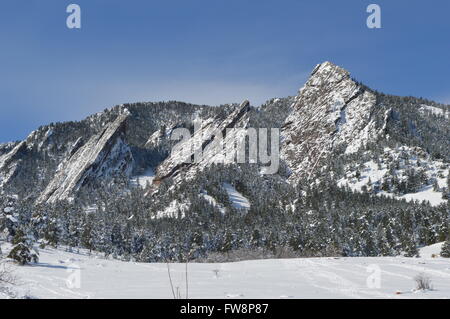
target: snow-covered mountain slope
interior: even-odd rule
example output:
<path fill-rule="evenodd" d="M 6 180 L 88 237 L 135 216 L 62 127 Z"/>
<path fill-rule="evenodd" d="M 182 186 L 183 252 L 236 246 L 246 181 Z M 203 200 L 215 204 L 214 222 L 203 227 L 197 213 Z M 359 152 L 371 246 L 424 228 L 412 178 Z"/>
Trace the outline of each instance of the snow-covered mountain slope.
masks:
<path fill-rule="evenodd" d="M 349 72 L 328 61 L 317 66 L 296 97 L 272 99 L 259 108 L 251 107 L 248 101 L 238 105 L 225 105 L 220 107 L 202 106 L 179 102 L 139 103 L 120 105 L 93 115 L 80 122 L 54 123 L 38 128 L 23 141 L 0 145 L 0 193 L 19 195 L 20 198 L 33 198 L 39 203 L 50 203 L 69 198 L 75 198 L 84 191 L 93 195 L 103 185 L 115 184 L 114 178 L 121 181 L 117 184 L 128 190 L 137 184 L 138 176 L 142 186 L 153 183 L 155 187 L 146 194 L 154 194 L 153 200 L 158 201 L 162 193 L 155 193 L 156 186 L 165 181 L 186 180 L 194 178 L 216 163 L 230 171 L 233 164 L 234 155 L 221 147 L 215 134 L 220 132 L 225 138 L 224 143 L 245 139 L 240 133 L 226 134 L 228 128 L 282 128 L 280 151 L 282 162 L 274 180 L 277 185 L 290 183 L 293 187 L 309 178 L 329 175 L 342 185 L 348 182 L 353 189 L 360 189 L 360 182 L 352 183 L 346 175 L 349 165 L 367 165 L 370 160 L 361 155 L 369 149 L 373 158 L 382 157 L 385 148 L 394 149 L 400 147 L 419 148 L 427 154 L 424 160 L 430 166 L 440 163 L 447 165 L 450 161 L 450 137 L 449 107 L 419 98 L 390 96 L 375 91 L 352 79 Z M 176 142 L 171 140 L 171 134 L 178 128 L 184 128 L 192 133 L 196 122 L 201 122 L 201 127 L 184 145 L 194 145 L 185 155 L 185 148 L 173 149 Z M 261 172 L 261 164 L 257 163 L 258 170 L 249 169 L 245 178 L 249 180 L 257 179 Z M 425 197 L 432 195 L 427 188 L 395 194 L 406 197 L 421 191 Z M 235 176 L 222 175 L 220 183 L 236 181 Z M 285 194 L 275 193 L 272 200 L 275 204 Z M 199 161 L 186 163 L 201 152 L 203 156 Z M 155 176 L 143 173 L 150 168 L 154 170 Z M 441 192 L 447 187 L 439 180 Z M 256 187 L 248 186 L 249 193 Z M 172 197 L 166 204 L 176 199 Z"/>
<path fill-rule="evenodd" d="M 426 114 L 430 114 L 434 115 L 438 117 L 450 118 L 450 108 L 447 109 L 447 110 L 443 108 L 439 108 L 435 106 L 431 106 L 423 104 L 420 108 L 419 110 L 426 115 Z"/>
<path fill-rule="evenodd" d="M 171 146 L 167 139 L 169 128 L 180 127 L 190 127 L 195 119 L 220 118 L 225 119 L 229 106 L 218 108 L 194 105 L 180 102 L 171 101 L 155 103 L 140 103 L 120 105 L 93 115 L 80 122 L 53 123 L 39 128 L 31 133 L 24 141 L 4 144 L 0 144 L 0 192 L 40 198 L 38 202 L 66 199 L 72 193 L 76 195 L 78 186 L 84 187 L 88 183 L 87 174 L 98 183 L 107 180 L 118 171 L 126 175 L 136 176 L 149 167 L 155 167 L 167 156 Z M 161 132 L 165 134 L 165 138 L 162 142 L 154 144 L 148 142 L 152 136 L 158 136 Z M 95 174 L 87 173 L 91 162 Z M 116 168 L 123 164 L 125 169 Z M 81 179 L 87 182 L 80 184 Z"/>
<path fill-rule="evenodd" d="M 293 105 L 293 111 L 286 120 L 283 129 L 283 146 L 281 155 L 288 165 L 292 173 L 290 180 L 294 181 L 309 175 L 320 167 L 320 163 L 334 152 L 341 149 L 346 153 L 353 153 L 369 142 L 375 140 L 382 132 L 373 119 L 373 113 L 378 111 L 376 107 L 376 96 L 351 79 L 349 72 L 329 62 L 325 62 L 315 68 L 306 84 L 300 91 Z"/>
<path fill-rule="evenodd" d="M 338 157 L 356 154 L 368 147 L 381 151 L 387 146 L 392 148 L 398 146 L 419 147 L 433 158 L 442 160 L 446 163 L 450 163 L 450 134 L 449 107 L 434 102 L 412 97 L 398 97 L 379 93 L 351 79 L 349 72 L 329 62 L 325 62 L 316 67 L 308 80 L 295 99 L 292 112 L 288 117 L 283 127 L 281 155 L 290 170 L 289 180 L 295 183 L 304 178 L 314 177 L 315 174 L 329 169 L 330 162 L 336 163 Z"/>
<path fill-rule="evenodd" d="M 354 191 L 361 191 L 392 196 L 410 201 L 417 200 L 421 202 L 426 200 L 434 206 L 447 202 L 443 195 L 448 192 L 447 180 L 450 169 L 450 164 L 446 163 L 441 160 L 433 160 L 430 155 L 420 148 L 414 147 L 401 146 L 395 149 L 385 148 L 383 154 L 372 159 L 366 162 L 360 160 L 348 163 L 345 167 L 345 176 L 338 181 L 338 185 L 350 187 Z M 370 152 L 366 152 L 366 154 L 370 156 Z"/>
<path fill-rule="evenodd" d="M 242 298 L 363 298 L 404 299 L 450 298 L 450 266 L 448 260 L 441 258 L 431 258 L 431 254 L 435 252 L 436 246 L 421 249 L 425 257 L 420 258 L 388 257 L 362 258 L 320 258 L 257 260 L 232 263 L 192 263 L 188 267 L 189 298 L 204 298 L 208 299 L 223 298 L 237 299 Z M 13 266 L 13 273 L 21 284 L 7 289 L 0 289 L 0 298 L 18 297 L 59 299 L 132 298 L 173 298 L 167 272 L 167 265 L 160 263 L 147 264 L 106 259 L 95 253 L 90 256 L 87 250 L 71 253 L 62 249 L 41 249 L 39 263 L 21 267 Z M 184 299 L 185 296 L 185 264 L 169 264 L 174 287 L 178 287 Z M 422 273 L 429 277 L 434 290 L 416 291 L 414 277 Z"/>

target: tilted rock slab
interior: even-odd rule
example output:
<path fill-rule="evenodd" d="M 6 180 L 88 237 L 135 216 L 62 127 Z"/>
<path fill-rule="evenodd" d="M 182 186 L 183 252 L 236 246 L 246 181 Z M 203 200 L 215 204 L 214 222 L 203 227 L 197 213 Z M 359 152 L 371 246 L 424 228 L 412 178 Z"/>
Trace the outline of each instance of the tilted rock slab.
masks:
<path fill-rule="evenodd" d="M 80 189 L 80 187 L 99 177 L 109 177 L 122 173 L 129 175 L 131 171 L 134 160 L 129 146 L 123 140 L 125 127 L 128 114 L 121 114 L 114 122 L 107 124 L 105 128 L 98 134 L 89 139 L 86 144 L 81 147 L 69 158 L 65 162 L 56 174 L 55 178 L 48 185 L 42 195 L 38 198 L 38 202 L 43 202 L 52 203 L 61 200 L 70 199 L 73 194 Z"/>

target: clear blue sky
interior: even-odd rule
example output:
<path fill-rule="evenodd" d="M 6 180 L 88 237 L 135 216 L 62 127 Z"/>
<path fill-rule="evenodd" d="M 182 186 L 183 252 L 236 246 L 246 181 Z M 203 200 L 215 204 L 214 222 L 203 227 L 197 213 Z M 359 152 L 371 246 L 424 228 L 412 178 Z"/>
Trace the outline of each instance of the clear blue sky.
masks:
<path fill-rule="evenodd" d="M 22 139 L 40 125 L 58 121 L 78 120 L 88 115 L 120 103 L 139 101 L 178 100 L 216 105 L 227 102 L 238 102 L 247 97 L 255 106 L 272 97 L 295 95 L 316 63 L 329 60 L 350 70 L 353 76 L 375 89 L 393 94 L 422 96 L 450 104 L 450 1 L 446 0 L 371 0 L 293 0 L 289 1 L 243 0 L 162 0 L 158 1 L 146 0 L 2 0 L 0 6 L 0 142 Z M 66 27 L 66 6 L 71 3 L 80 4 L 82 11 L 82 30 L 71 30 Z M 366 7 L 371 3 L 381 4 L 383 29 L 371 30 L 366 27 Z"/>

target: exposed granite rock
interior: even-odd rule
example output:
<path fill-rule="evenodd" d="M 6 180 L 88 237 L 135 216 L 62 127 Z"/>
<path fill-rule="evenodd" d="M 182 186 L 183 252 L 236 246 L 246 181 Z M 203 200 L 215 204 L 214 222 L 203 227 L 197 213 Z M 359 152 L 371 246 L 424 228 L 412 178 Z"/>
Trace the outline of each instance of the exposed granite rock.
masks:
<path fill-rule="evenodd" d="M 0 188 L 4 184 L 8 182 L 15 174 L 18 167 L 18 160 L 20 160 L 20 154 L 27 151 L 27 145 L 25 141 L 22 141 L 15 146 L 11 151 L 1 156 L 0 157 Z"/>
<path fill-rule="evenodd" d="M 377 136 L 378 132 L 372 117 L 376 107 L 376 96 L 351 79 L 349 72 L 329 62 L 326 62 L 316 66 L 309 79 L 297 96 L 293 106 L 294 110 L 287 118 L 282 130 L 282 136 L 283 144 L 281 152 L 281 157 L 287 164 L 292 173 L 289 178 L 292 182 L 309 176 L 320 168 L 321 161 L 338 149 L 348 153 L 356 152 L 363 145 Z"/>
<path fill-rule="evenodd" d="M 115 121 L 109 124 L 98 134 L 89 139 L 86 144 L 78 148 L 76 152 L 62 164 L 55 177 L 49 184 L 41 196 L 39 197 L 38 202 L 54 202 L 59 200 L 68 199 L 83 185 L 88 183 L 98 177 L 104 177 L 113 176 L 122 173 L 129 174 L 132 168 L 133 158 L 129 147 L 123 140 L 124 131 L 128 114 L 120 115 Z"/>
<path fill-rule="evenodd" d="M 220 133 L 225 141 L 237 137 L 226 133 L 227 129 L 232 128 L 245 127 L 248 120 L 248 113 L 250 109 L 250 103 L 246 100 L 229 115 L 223 121 L 217 118 L 213 119 L 209 119 L 201 123 L 201 128 L 194 133 L 191 138 L 180 144 L 178 151 L 172 152 L 167 159 L 160 164 L 157 169 L 157 177 L 154 181 L 159 181 L 165 178 L 176 176 L 182 170 L 188 170 L 194 167 L 201 168 L 209 165 L 217 161 L 223 161 L 224 153 L 219 151 L 212 145 L 217 145 L 218 141 L 216 134 Z M 197 152 L 202 152 L 202 158 L 198 161 L 192 160 Z M 187 153 L 185 149 L 191 149 Z"/>

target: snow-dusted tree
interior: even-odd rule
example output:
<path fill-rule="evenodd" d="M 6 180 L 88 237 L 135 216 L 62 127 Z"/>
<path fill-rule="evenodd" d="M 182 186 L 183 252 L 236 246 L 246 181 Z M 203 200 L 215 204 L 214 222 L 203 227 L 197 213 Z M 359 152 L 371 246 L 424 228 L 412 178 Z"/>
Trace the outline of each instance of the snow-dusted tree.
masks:
<path fill-rule="evenodd" d="M 447 178 L 447 187 L 445 191 L 444 191 L 442 195 L 443 199 L 448 199 L 450 202 L 450 170 L 449 170 Z"/>
<path fill-rule="evenodd" d="M 33 248 L 33 242 L 32 238 L 25 233 L 21 228 L 16 233 L 13 240 L 13 249 L 9 252 L 8 257 L 14 260 L 21 265 L 27 264 L 31 262 L 38 262 L 38 255 L 37 251 Z"/>
<path fill-rule="evenodd" d="M 450 170 L 448 171 L 447 180 L 447 186 L 450 193 Z"/>
<path fill-rule="evenodd" d="M 404 242 L 405 248 L 404 247 L 405 252 L 404 256 L 407 257 L 419 257 L 419 251 L 415 242 L 414 239 L 411 238 L 410 240 L 406 240 L 406 242 Z"/>
<path fill-rule="evenodd" d="M 44 230 L 44 237 L 45 243 L 54 247 L 57 247 L 59 242 L 59 237 L 60 231 L 58 227 L 58 225 L 55 219 L 50 219 Z"/>
<path fill-rule="evenodd" d="M 220 251 L 227 254 L 232 250 L 233 246 L 233 237 L 231 232 L 230 231 L 226 231 L 225 235 L 224 233 L 222 244 L 220 248 Z"/>
<path fill-rule="evenodd" d="M 440 189 L 437 179 L 434 179 L 433 182 L 433 191 L 438 192 L 440 191 Z"/>
<path fill-rule="evenodd" d="M 450 258 L 450 235 L 444 243 L 442 247 L 440 255 L 443 257 L 448 258 Z"/>

